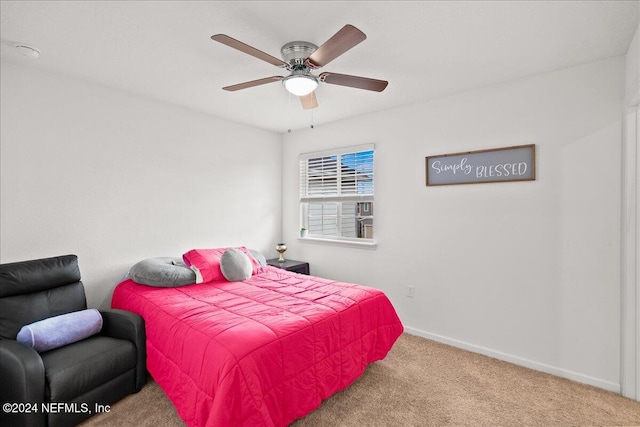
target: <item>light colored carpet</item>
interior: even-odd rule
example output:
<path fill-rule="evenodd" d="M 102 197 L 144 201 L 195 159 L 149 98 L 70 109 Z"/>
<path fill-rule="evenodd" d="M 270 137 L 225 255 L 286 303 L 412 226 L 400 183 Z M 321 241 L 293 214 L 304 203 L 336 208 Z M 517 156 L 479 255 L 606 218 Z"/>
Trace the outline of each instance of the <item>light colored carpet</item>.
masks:
<path fill-rule="evenodd" d="M 328 399 L 315 411 L 304 418 L 295 422 L 291 427 L 325 427 L 482 426 L 640 426 L 640 403 L 600 389 L 532 370 L 404 333 L 384 360 L 372 364 L 352 386 Z M 184 425 L 171 404 L 156 383 L 150 381 L 140 393 L 128 397 L 113 405 L 110 412 L 98 415 L 83 423 L 81 427 L 150 426 L 159 427 Z"/>

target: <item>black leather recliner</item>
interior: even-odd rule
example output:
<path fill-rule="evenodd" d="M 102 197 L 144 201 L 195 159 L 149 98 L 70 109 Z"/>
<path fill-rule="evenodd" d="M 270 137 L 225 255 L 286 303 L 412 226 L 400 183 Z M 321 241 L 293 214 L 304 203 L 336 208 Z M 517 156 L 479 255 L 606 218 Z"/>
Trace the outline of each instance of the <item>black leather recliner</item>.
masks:
<path fill-rule="evenodd" d="M 100 311 L 104 322 L 101 332 L 83 340 L 41 353 L 14 340 L 22 326 L 46 318 L 87 308 L 84 287 L 81 281 L 77 255 L 66 255 L 57 257 L 4 264 L 0 266 L 0 401 L 3 405 L 0 415 L 0 426 L 74 426 L 97 412 L 104 411 L 112 404 L 129 394 L 140 391 L 147 379 L 146 366 L 146 340 L 144 322 L 140 315 L 122 310 Z"/>

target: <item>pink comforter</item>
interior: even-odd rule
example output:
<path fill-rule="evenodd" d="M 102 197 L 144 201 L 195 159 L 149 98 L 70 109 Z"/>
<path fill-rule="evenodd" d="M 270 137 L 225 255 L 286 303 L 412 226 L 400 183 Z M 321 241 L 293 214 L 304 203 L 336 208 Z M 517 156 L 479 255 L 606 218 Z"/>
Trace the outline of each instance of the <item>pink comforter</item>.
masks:
<path fill-rule="evenodd" d="M 243 282 L 219 281 L 173 288 L 159 288 L 139 285 L 130 280 L 120 283 L 114 291 L 112 307 L 129 310 L 140 314 L 146 321 L 148 370 L 174 404 L 179 414 L 189 426 L 285 426 L 316 409 L 322 400 L 347 387 L 362 374 L 369 363 L 384 358 L 404 329 L 392 305 L 384 293 L 375 289 L 353 284 L 342 283 L 268 267 L 265 272 L 255 275 Z"/>

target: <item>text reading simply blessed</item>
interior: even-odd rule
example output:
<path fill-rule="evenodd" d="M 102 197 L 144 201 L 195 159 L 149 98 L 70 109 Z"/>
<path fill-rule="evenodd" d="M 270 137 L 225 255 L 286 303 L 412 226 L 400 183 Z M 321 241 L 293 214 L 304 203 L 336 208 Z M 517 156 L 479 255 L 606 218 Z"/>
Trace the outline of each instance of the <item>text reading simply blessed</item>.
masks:
<path fill-rule="evenodd" d="M 512 163 L 492 165 L 484 165 L 475 166 L 475 175 L 477 178 L 488 177 L 494 177 L 525 176 L 528 169 L 528 164 L 525 162 L 520 162 L 518 163 Z M 473 171 L 474 167 L 469 161 L 467 157 L 463 157 L 458 164 L 443 164 L 437 160 L 434 161 L 431 166 L 436 173 L 446 172 L 448 171 L 454 174 L 461 173 L 468 175 Z"/>
<path fill-rule="evenodd" d="M 535 180 L 535 145 L 521 146 L 437 156 L 426 157 L 427 175 L 427 185 L 438 185 L 526 180 Z"/>

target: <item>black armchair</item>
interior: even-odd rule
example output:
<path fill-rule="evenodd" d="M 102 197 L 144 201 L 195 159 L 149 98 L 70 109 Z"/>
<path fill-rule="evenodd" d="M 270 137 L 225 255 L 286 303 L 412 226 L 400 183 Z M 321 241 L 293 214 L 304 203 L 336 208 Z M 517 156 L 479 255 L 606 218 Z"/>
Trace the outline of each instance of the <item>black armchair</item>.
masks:
<path fill-rule="evenodd" d="M 54 316 L 86 309 L 86 299 L 76 255 L 55 257 L 0 265 L 0 379 L 0 401 L 3 405 L 0 415 L 0 426 L 74 426 L 129 394 L 138 392 L 146 382 L 146 339 L 143 319 L 137 314 L 121 310 L 102 310 L 103 325 L 100 333 L 68 345 L 40 353 L 16 340 L 17 334 L 23 325 Z"/>

